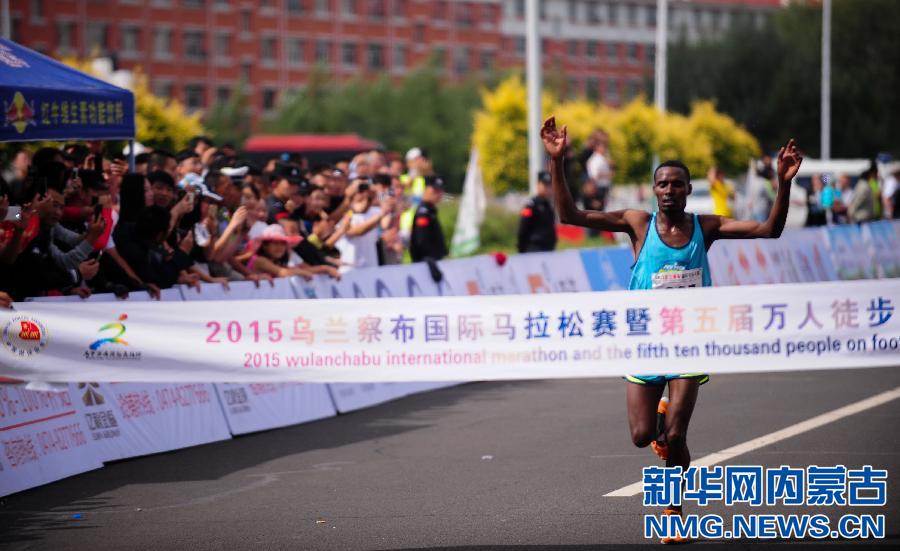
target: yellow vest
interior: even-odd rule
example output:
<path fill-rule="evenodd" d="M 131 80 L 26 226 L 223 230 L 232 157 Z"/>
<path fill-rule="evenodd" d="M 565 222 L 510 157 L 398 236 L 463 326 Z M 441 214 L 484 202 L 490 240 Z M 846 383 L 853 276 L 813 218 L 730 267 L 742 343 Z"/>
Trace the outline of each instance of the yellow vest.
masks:
<path fill-rule="evenodd" d="M 421 198 L 425 188 L 425 177 L 420 175 L 412 179 L 408 174 L 400 175 L 400 180 L 406 189 L 407 195 L 410 196 L 412 205 L 400 216 L 400 230 L 408 235 L 412 229 L 416 210 L 421 202 Z"/>

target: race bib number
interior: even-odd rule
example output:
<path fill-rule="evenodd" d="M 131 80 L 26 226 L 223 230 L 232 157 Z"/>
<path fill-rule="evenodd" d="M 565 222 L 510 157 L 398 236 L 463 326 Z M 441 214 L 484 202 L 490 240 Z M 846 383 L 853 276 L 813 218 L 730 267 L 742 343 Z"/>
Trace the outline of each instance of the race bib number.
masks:
<path fill-rule="evenodd" d="M 652 285 L 654 289 L 663 288 L 679 288 L 702 287 L 703 275 L 703 269 L 701 268 L 686 270 L 682 269 L 668 270 L 662 270 L 652 275 Z"/>

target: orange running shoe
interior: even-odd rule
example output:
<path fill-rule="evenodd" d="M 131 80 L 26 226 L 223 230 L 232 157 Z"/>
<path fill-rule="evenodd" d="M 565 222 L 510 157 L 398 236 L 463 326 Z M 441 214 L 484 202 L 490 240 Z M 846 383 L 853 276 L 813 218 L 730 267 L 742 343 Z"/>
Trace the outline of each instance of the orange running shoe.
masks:
<path fill-rule="evenodd" d="M 664 438 L 665 430 L 665 417 L 668 405 L 668 398 L 664 396 L 661 399 L 658 405 L 657 412 L 657 439 L 651 443 L 651 448 L 658 457 L 664 461 L 666 461 L 668 457 L 668 449 L 667 444 Z"/>
<path fill-rule="evenodd" d="M 678 544 L 683 544 L 688 543 L 691 541 L 685 537 L 676 536 L 672 537 L 664 537 L 660 539 L 660 543 L 665 545 Z M 667 516 L 674 515 L 681 515 L 681 512 L 674 509 L 668 508 L 663 511 L 663 515 Z"/>

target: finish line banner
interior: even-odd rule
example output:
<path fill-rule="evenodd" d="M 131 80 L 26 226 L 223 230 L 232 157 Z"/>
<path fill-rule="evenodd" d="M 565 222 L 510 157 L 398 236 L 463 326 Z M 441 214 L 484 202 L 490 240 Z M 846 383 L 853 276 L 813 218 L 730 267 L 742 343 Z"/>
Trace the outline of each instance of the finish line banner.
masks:
<path fill-rule="evenodd" d="M 63 382 L 369 382 L 534 379 L 701 372 L 714 373 L 888 366 L 900 364 L 900 315 L 895 315 L 900 293 L 900 280 L 863 281 L 668 290 L 460 297 L 423 297 L 390 299 L 218 301 L 187 303 L 88 303 L 80 304 L 24 303 L 0 314 L 0 375 L 30 381 Z"/>

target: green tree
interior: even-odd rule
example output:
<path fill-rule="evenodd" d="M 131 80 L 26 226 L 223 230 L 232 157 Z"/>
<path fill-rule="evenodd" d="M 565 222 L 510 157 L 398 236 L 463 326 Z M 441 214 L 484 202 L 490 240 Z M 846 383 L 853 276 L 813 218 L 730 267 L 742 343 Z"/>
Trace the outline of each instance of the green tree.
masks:
<path fill-rule="evenodd" d="M 469 149 L 468 137 L 472 128 L 472 113 L 479 104 L 478 90 L 474 83 L 446 84 L 439 69 L 433 62 L 413 70 L 397 84 L 387 75 L 373 81 L 362 78 L 339 84 L 323 69 L 316 70 L 305 87 L 290 94 L 265 126 L 266 131 L 276 133 L 332 133 L 353 132 L 382 143 L 388 149 L 403 153 L 411 147 L 423 147 L 431 152 L 436 171 L 444 176 L 452 190 L 461 190 Z"/>
<path fill-rule="evenodd" d="M 819 157 L 821 37 L 821 7 L 815 3 L 795 2 L 773 13 L 772 20 L 760 30 L 746 22 L 740 23 L 720 39 L 692 45 L 684 43 L 674 44 L 670 51 L 668 93 L 671 107 L 685 114 L 697 99 L 714 99 L 719 110 L 730 115 L 759 139 L 767 151 L 774 150 L 794 136 L 808 154 Z M 896 99 L 896 91 L 900 85 L 900 37 L 895 28 L 900 16 L 900 3 L 895 0 L 834 0 L 832 19 L 832 157 L 866 157 L 880 151 L 900 152 L 900 107 Z"/>
<path fill-rule="evenodd" d="M 204 121 L 208 134 L 219 144 L 229 143 L 239 147 L 251 133 L 251 120 L 245 83 L 241 82 L 234 89 L 226 102 L 217 104 L 205 114 Z"/>

